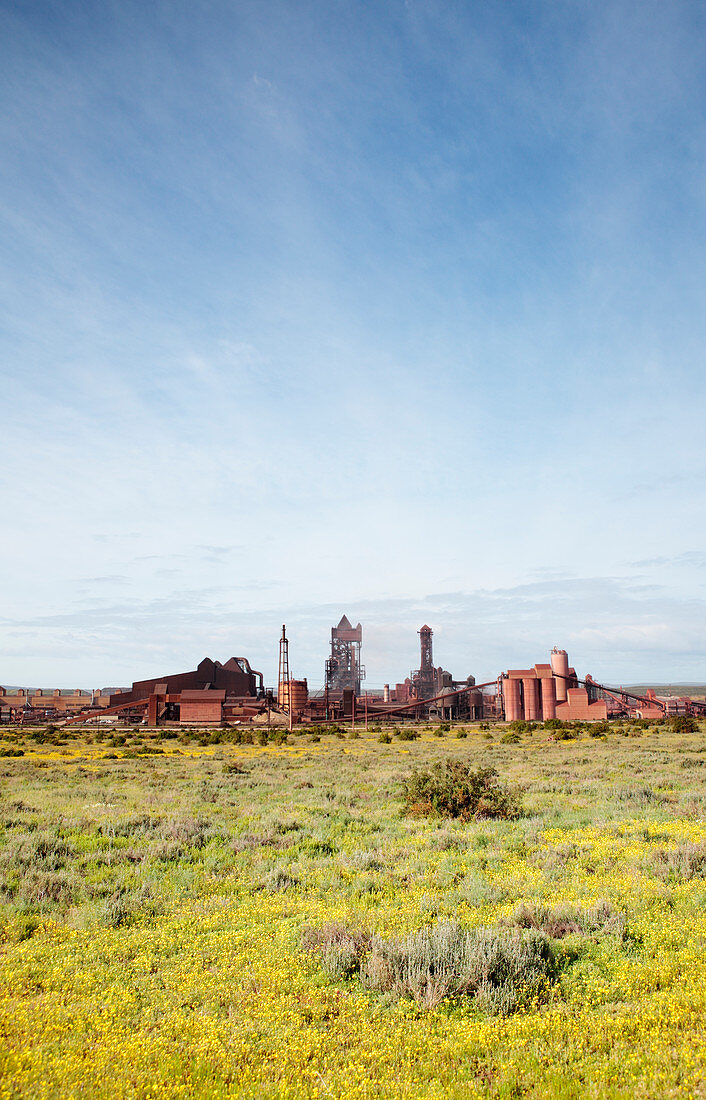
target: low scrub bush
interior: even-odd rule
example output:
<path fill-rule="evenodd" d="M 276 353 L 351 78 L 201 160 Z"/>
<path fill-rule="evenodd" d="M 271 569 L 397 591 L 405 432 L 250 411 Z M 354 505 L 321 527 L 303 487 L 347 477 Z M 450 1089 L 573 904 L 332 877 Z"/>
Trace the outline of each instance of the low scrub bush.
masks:
<path fill-rule="evenodd" d="M 373 991 L 411 998 L 424 1007 L 432 1008 L 446 998 L 472 997 L 479 1008 L 487 1012 L 507 1014 L 548 992 L 557 970 L 554 954 L 548 937 L 533 929 L 513 930 L 485 928 L 465 928 L 455 921 L 444 921 L 401 938 L 387 939 L 335 923 L 304 931 L 303 944 L 306 950 L 317 951 L 328 976 L 337 981 L 358 975 L 363 986 Z"/>
<path fill-rule="evenodd" d="M 512 915 L 510 923 L 519 928 L 531 928 L 542 932 L 553 939 L 560 939 L 573 934 L 593 935 L 598 934 L 612 934 L 624 936 L 626 928 L 626 918 L 624 913 L 605 900 L 598 900 L 592 906 L 585 910 L 566 904 L 550 908 L 540 903 L 522 903 L 518 905 Z"/>
<path fill-rule="evenodd" d="M 448 759 L 427 769 L 416 769 L 402 783 L 405 812 L 418 815 L 446 816 L 468 820 L 474 818 L 514 818 L 520 816 L 521 808 L 518 792 L 512 790 L 501 783 L 496 770 L 490 767 L 474 769 L 460 761 Z"/>
<path fill-rule="evenodd" d="M 272 892 L 282 892 L 296 888 L 299 884 L 299 880 L 295 876 L 291 875 L 283 868 L 276 868 L 267 875 L 264 884 L 265 889 Z"/>
<path fill-rule="evenodd" d="M 535 728 L 535 724 L 532 722 L 524 720 L 514 720 L 510 723 L 508 728 L 510 732 L 515 734 L 528 732 L 529 733 L 533 732 Z"/>
<path fill-rule="evenodd" d="M 372 937 L 370 933 L 361 929 L 351 929 L 339 922 L 328 922 L 319 928 L 306 926 L 301 937 L 304 950 L 317 953 L 324 970 L 332 980 L 342 980 L 350 978 L 359 973 L 362 960 L 371 949 Z"/>
<path fill-rule="evenodd" d="M 362 984 L 371 989 L 410 997 L 426 1007 L 433 1007 L 446 998 L 471 996 L 483 1011 L 508 1014 L 534 998 L 546 994 L 556 973 L 556 965 L 551 945 L 546 936 L 534 930 L 510 932 L 489 928 L 466 929 L 455 921 L 447 921 L 419 931 L 401 940 L 386 940 L 373 936 L 370 954 L 362 963 L 360 973 Z"/>
<path fill-rule="evenodd" d="M 650 866 L 656 876 L 666 881 L 685 881 L 693 879 L 706 877 L 706 842 L 686 843 L 672 849 L 659 848 L 654 850 L 649 857 Z"/>
<path fill-rule="evenodd" d="M 691 733 L 699 731 L 699 726 L 697 721 L 693 716 L 687 715 L 674 715 L 669 720 L 669 725 L 675 733 Z"/>

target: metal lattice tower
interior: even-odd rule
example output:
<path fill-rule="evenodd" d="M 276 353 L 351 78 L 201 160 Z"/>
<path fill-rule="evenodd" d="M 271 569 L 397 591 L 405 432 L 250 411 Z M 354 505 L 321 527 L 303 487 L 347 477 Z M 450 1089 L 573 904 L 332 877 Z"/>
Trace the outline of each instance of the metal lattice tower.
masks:
<path fill-rule="evenodd" d="M 279 644 L 278 690 L 277 697 L 278 703 L 286 709 L 289 707 L 289 688 L 290 678 L 289 661 L 288 640 L 286 636 L 286 628 L 283 623 L 282 629 L 282 633 Z"/>
<path fill-rule="evenodd" d="M 365 679 L 365 669 L 361 663 L 360 656 L 362 640 L 362 628 L 360 622 L 354 628 L 344 614 L 337 627 L 331 629 L 331 657 L 326 661 L 325 680 L 327 691 L 335 693 L 352 690 L 356 696 L 360 694 L 361 680 Z"/>

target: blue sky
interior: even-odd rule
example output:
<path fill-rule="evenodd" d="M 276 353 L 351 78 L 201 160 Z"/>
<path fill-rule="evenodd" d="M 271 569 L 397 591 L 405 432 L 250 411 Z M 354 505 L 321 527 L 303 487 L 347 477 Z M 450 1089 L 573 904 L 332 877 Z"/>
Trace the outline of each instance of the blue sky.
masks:
<path fill-rule="evenodd" d="M 698 2 L 549 2 L 185 0 L 13 3 L 0 2 L 0 373 L 4 406 L 0 474 L 0 682 L 44 686 L 120 684 L 243 653 L 273 682 L 281 622 L 288 623 L 294 674 L 321 683 L 330 627 L 344 612 L 363 623 L 369 686 L 403 678 L 417 661 L 417 628 L 427 620 L 435 630 L 435 658 L 456 675 L 486 679 L 564 645 L 579 670 L 612 682 L 706 680 L 705 411 L 706 9 Z"/>

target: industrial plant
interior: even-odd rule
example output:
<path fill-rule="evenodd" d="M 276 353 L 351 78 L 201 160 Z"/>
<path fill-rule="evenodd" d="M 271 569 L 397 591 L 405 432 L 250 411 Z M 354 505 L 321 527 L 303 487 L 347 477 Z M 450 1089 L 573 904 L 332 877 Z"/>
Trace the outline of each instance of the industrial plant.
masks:
<path fill-rule="evenodd" d="M 56 689 L 52 691 L 0 687 L 0 723 L 19 724 L 54 721 L 68 724 L 111 721 L 138 722 L 147 725 L 216 726 L 257 722 L 320 723 L 420 720 L 536 722 L 552 720 L 590 722 L 622 717 L 657 719 L 680 714 L 706 714 L 706 701 L 685 696 L 659 695 L 650 688 L 641 693 L 596 682 L 588 673 L 579 678 L 564 649 L 552 648 L 548 661 L 499 673 L 495 679 L 478 685 L 472 674 L 459 679 L 433 661 L 433 629 L 425 623 L 419 630 L 419 664 L 404 680 L 375 691 L 365 690 L 366 669 L 361 660 L 363 629 L 360 622 L 354 627 L 345 614 L 331 630 L 329 654 L 324 663 L 324 689 L 310 692 L 307 680 L 290 676 L 289 641 L 284 624 L 279 641 L 277 686 L 266 687 L 262 673 L 253 669 L 245 656 L 230 657 L 224 663 L 205 657 L 195 669 L 133 681 L 130 688 L 95 691 Z"/>

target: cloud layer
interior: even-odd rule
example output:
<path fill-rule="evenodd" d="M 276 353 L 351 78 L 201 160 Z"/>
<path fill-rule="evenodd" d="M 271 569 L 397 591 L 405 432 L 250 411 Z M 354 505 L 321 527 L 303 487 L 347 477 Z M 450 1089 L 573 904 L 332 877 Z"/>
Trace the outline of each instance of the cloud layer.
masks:
<path fill-rule="evenodd" d="M 464 5 L 422 0 L 377 5 L 210 0 L 152 4 L 87 2 L 61 10 L 40 2 L 1 7 L 0 368 L 4 405 L 0 500 L 1 682 L 64 684 L 115 682 L 240 650 L 271 671 L 282 619 L 298 631 L 298 673 L 320 679 L 330 625 L 345 611 L 363 619 L 372 682 L 401 677 L 416 661 L 416 628 L 429 618 L 444 665 L 488 674 L 538 658 L 549 644 L 564 644 L 580 666 L 612 678 L 701 678 L 704 520 L 704 279 L 706 13 L 691 3 L 542 4 Z"/>

